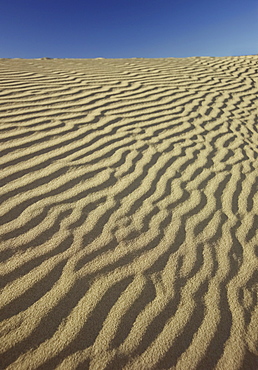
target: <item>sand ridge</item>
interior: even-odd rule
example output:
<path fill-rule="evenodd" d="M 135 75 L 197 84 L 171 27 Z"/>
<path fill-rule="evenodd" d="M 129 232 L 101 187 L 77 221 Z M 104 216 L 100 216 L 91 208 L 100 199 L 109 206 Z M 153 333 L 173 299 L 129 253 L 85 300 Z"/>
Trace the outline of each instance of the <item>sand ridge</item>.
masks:
<path fill-rule="evenodd" d="M 208 57 L 149 59 L 138 58 L 128 59 L 0 59 L 0 139 L 1 145 L 0 200 L 1 341 L 0 350 L 1 368 L 16 369 L 208 369 L 258 369 L 258 233 L 258 170 L 258 55 L 216 58 Z"/>

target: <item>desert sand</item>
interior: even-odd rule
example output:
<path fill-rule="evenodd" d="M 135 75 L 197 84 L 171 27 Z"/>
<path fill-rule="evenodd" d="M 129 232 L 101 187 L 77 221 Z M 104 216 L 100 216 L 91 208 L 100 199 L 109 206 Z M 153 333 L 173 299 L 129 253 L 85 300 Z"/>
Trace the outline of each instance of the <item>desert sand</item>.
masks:
<path fill-rule="evenodd" d="M 1 162 L 0 181 L 1 289 L 1 369 L 85 369 L 98 370 L 129 369 L 192 369 L 204 370 L 217 369 L 258 369 L 258 232 L 258 55 L 234 57 L 203 57 L 155 59 L 0 59 L 0 122 Z"/>

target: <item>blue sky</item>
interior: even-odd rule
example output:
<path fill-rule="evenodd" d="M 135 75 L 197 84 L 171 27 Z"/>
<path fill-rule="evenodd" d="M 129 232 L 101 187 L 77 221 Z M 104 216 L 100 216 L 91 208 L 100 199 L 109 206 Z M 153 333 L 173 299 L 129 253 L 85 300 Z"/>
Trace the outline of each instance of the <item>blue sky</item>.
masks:
<path fill-rule="evenodd" d="M 129 58 L 133 57 L 154 58 L 202 56 L 228 56 L 258 54 L 258 0 L 252 0 L 155 0 L 28 0 L 0 0 L 0 58 L 37 58 L 42 57 L 65 58 L 93 58 L 97 57 L 114 58 Z"/>

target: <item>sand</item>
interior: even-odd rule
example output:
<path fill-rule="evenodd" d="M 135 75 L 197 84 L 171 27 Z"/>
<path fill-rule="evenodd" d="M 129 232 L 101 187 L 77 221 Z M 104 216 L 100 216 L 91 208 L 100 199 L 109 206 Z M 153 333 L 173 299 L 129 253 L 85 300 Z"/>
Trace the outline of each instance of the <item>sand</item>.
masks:
<path fill-rule="evenodd" d="M 234 57 L 207 57 L 152 59 L 0 59 L 0 130 L 1 152 L 0 192 L 1 278 L 1 369 L 91 369 L 95 370 L 132 369 L 228 369 L 258 369 L 258 232 L 258 55 Z"/>

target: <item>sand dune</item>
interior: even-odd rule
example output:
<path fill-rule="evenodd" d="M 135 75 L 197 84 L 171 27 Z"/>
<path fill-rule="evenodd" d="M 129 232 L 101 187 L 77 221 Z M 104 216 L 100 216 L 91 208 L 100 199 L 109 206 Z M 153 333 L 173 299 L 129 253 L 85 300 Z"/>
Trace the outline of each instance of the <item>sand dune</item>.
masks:
<path fill-rule="evenodd" d="M 1 369 L 91 369 L 95 370 L 132 369 L 228 369 L 258 369 L 258 193 L 258 55 L 250 56 L 214 58 L 208 57 L 154 59 L 76 59 L 0 60 L 0 130 L 1 152 L 0 192 L 1 278 Z"/>

